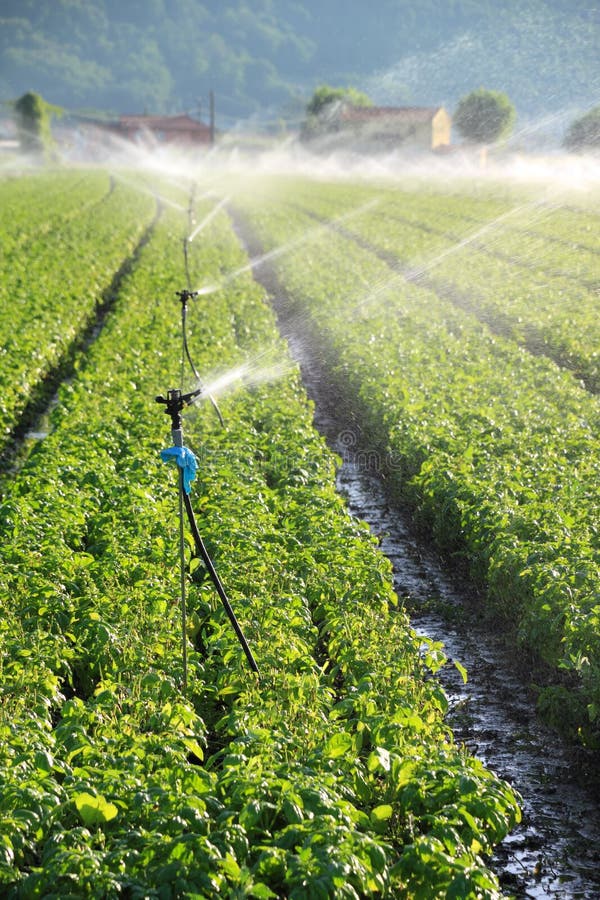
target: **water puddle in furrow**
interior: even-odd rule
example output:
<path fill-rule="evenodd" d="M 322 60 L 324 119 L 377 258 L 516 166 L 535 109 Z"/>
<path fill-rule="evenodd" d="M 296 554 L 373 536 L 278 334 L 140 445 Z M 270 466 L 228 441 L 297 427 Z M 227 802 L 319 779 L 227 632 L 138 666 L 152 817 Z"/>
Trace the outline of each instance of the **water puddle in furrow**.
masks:
<path fill-rule="evenodd" d="M 498 848 L 491 864 L 507 894 L 520 898 L 600 898 L 600 808 L 597 800 L 577 779 L 572 757 L 550 730 L 545 728 L 536 716 L 535 705 L 517 675 L 511 672 L 501 640 L 471 621 L 473 615 L 466 612 L 460 587 L 435 556 L 416 539 L 407 516 L 389 504 L 380 478 L 367 469 L 370 460 L 356 451 L 352 430 L 345 429 L 335 412 L 335 404 L 323 388 L 320 370 L 316 370 L 303 343 L 287 335 L 292 354 L 302 367 L 305 386 L 316 406 L 315 424 L 343 460 L 338 476 L 338 490 L 346 497 L 351 514 L 367 522 L 393 566 L 396 593 L 409 607 L 412 625 L 418 633 L 443 642 L 449 661 L 438 674 L 450 701 L 449 721 L 456 737 L 489 768 L 510 783 L 522 797 L 523 821 Z M 451 661 L 455 659 L 469 671 L 467 684 Z M 456 610 L 455 616 L 444 615 L 443 610 Z"/>

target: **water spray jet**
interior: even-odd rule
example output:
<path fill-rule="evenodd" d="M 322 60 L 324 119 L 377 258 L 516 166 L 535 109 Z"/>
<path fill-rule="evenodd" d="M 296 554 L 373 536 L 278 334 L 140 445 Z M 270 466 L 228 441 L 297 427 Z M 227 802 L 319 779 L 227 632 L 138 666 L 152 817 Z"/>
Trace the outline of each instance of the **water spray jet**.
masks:
<path fill-rule="evenodd" d="M 303 234 L 291 239 L 285 243 L 250 259 L 249 261 L 230 272 L 220 281 L 219 285 L 203 285 L 196 291 L 197 295 L 204 295 L 215 292 L 239 276 L 297 248 L 319 234 L 367 211 L 379 203 L 378 198 L 374 198 L 354 209 L 339 216 L 308 229 Z"/>
<path fill-rule="evenodd" d="M 223 197 L 201 221 L 187 238 L 187 243 L 191 244 L 195 238 L 212 220 L 229 200 L 229 197 Z"/>
<path fill-rule="evenodd" d="M 179 203 L 167 197 L 159 192 L 154 188 L 144 186 L 136 183 L 130 179 L 123 177 L 122 174 L 111 171 L 111 176 L 122 183 L 160 202 L 161 204 L 172 207 L 178 211 L 185 212 L 185 207 Z"/>
<path fill-rule="evenodd" d="M 207 380 L 204 387 L 204 392 L 213 396 L 220 396 L 237 384 L 242 382 L 251 388 L 280 379 L 291 371 L 291 365 L 285 361 L 275 363 L 267 365 L 259 365 L 259 360 L 265 357 L 268 351 L 264 351 L 251 359 L 246 360 L 230 369 L 216 374 Z"/>

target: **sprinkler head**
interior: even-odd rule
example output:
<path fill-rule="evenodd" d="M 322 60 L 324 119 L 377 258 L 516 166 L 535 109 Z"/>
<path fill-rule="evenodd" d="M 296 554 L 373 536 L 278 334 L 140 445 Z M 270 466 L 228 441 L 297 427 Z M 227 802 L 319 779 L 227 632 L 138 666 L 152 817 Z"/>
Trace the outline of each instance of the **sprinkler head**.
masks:
<path fill-rule="evenodd" d="M 192 291 L 185 289 L 174 293 L 179 298 L 182 305 L 185 305 L 189 299 L 193 299 L 195 297 L 199 295 L 199 291 Z"/>
<path fill-rule="evenodd" d="M 166 413 L 172 416 L 178 415 L 185 406 L 190 404 L 204 392 L 203 387 L 183 395 L 179 389 L 174 389 L 167 391 L 167 398 L 162 395 L 155 396 L 155 401 L 166 406 Z"/>

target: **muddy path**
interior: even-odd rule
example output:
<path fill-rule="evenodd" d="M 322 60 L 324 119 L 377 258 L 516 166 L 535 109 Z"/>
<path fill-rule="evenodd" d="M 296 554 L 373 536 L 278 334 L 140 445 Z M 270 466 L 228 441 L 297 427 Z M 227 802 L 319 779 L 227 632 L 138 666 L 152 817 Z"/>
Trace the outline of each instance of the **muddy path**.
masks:
<path fill-rule="evenodd" d="M 269 293 L 282 335 L 287 339 L 292 355 L 300 367 L 305 387 L 315 406 L 315 424 L 342 461 L 337 475 L 339 492 L 346 498 L 350 513 L 368 523 L 382 550 L 392 561 L 396 593 L 409 612 L 415 631 L 443 643 L 449 662 L 439 673 L 450 703 L 449 721 L 457 741 L 463 742 L 486 766 L 508 781 L 522 797 L 523 821 L 498 848 L 491 864 L 508 896 L 523 898 L 600 898 L 600 797 L 590 789 L 580 758 L 537 718 L 535 703 L 502 635 L 489 630 L 479 621 L 473 601 L 476 591 L 446 565 L 415 531 L 408 511 L 393 505 L 386 494 L 385 483 L 353 417 L 333 391 L 326 374 L 327 368 L 297 316 L 289 315 L 285 294 L 270 266 L 262 264 L 253 274 Z M 235 218 L 236 232 L 251 254 L 259 251 L 243 223 Z M 465 684 L 453 660 L 467 668 L 468 679 Z"/>

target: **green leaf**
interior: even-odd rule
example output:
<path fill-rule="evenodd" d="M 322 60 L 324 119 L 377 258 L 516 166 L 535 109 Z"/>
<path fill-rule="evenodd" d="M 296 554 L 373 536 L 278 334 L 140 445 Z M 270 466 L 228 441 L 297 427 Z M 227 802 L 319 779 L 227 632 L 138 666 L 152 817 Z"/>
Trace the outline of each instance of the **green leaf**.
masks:
<path fill-rule="evenodd" d="M 38 772 L 45 774 L 49 774 L 52 770 L 54 762 L 52 755 L 48 752 L 43 750 L 38 750 L 35 755 L 35 765 Z"/>
<path fill-rule="evenodd" d="M 88 827 L 103 824 L 112 820 L 117 816 L 118 810 L 116 806 L 108 801 L 101 795 L 94 796 L 86 792 L 81 792 L 73 798 L 78 811 L 84 825 Z"/>
<path fill-rule="evenodd" d="M 224 873 L 231 879 L 235 881 L 239 881 L 241 874 L 241 870 L 235 858 L 229 853 L 227 853 L 221 864 Z"/>
<path fill-rule="evenodd" d="M 353 744 L 352 736 L 345 732 L 341 732 L 332 736 L 326 743 L 323 750 L 323 754 L 326 758 L 333 759 L 341 757 L 347 754 L 351 749 Z"/>
<path fill-rule="evenodd" d="M 393 807 L 388 804 L 381 804 L 374 808 L 371 812 L 371 820 L 375 823 L 385 821 L 391 817 L 393 813 Z"/>
<path fill-rule="evenodd" d="M 385 748 L 381 747 L 377 747 L 368 757 L 367 765 L 370 772 L 374 772 L 379 766 L 385 771 L 389 771 L 391 763 L 389 751 Z"/>
<path fill-rule="evenodd" d="M 201 761 L 204 759 L 204 750 L 197 741 L 192 738 L 185 737 L 183 740 L 185 747 Z"/>
<path fill-rule="evenodd" d="M 260 900 L 271 900 L 271 898 L 276 898 L 278 895 L 271 890 L 265 883 L 255 883 L 250 890 L 250 896 L 257 898 Z"/>
<path fill-rule="evenodd" d="M 189 571 L 190 575 L 193 574 L 196 569 L 202 564 L 202 560 L 198 557 L 192 557 L 189 563 Z"/>
<path fill-rule="evenodd" d="M 454 665 L 460 674 L 463 680 L 463 683 L 467 684 L 468 677 L 467 670 L 459 661 L 455 659 L 454 661 Z"/>

